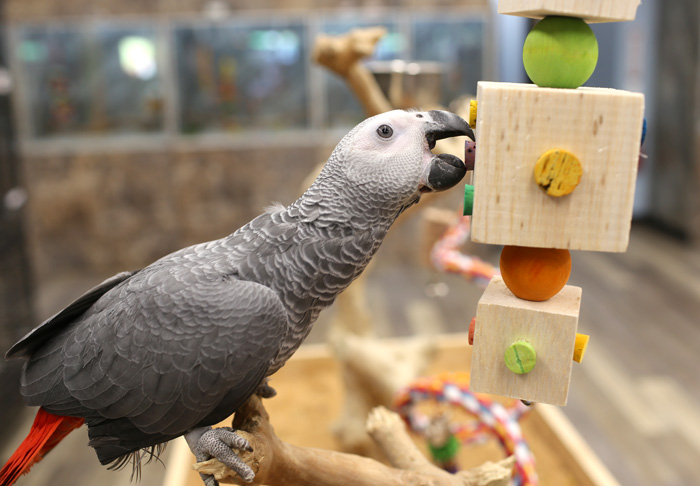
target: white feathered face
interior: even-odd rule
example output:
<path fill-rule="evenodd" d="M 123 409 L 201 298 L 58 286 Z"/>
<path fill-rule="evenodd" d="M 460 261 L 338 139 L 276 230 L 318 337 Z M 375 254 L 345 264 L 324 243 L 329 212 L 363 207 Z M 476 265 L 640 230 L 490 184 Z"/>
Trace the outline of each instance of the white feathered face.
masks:
<path fill-rule="evenodd" d="M 448 154 L 435 155 L 431 152 L 436 140 L 461 135 L 474 136 L 466 121 L 451 112 L 433 110 L 424 112 L 395 110 L 365 120 L 349 133 L 339 146 L 344 171 L 348 182 L 359 190 L 370 191 L 374 197 L 386 196 L 386 200 L 399 202 L 418 197 L 421 193 L 445 190 L 457 184 L 466 173 L 466 166 L 459 158 Z"/>

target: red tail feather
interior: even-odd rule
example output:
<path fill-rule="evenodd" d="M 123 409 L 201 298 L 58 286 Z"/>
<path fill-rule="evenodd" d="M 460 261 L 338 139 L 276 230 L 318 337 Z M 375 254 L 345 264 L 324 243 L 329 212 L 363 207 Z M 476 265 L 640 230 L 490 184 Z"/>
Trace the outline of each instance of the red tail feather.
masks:
<path fill-rule="evenodd" d="M 52 414 L 41 408 L 38 411 L 30 431 L 26 438 L 0 471 L 0 486 L 11 486 L 23 474 L 27 473 L 32 465 L 38 462 L 64 438 L 69 433 L 76 428 L 80 427 L 84 422 L 83 418 L 61 416 Z"/>

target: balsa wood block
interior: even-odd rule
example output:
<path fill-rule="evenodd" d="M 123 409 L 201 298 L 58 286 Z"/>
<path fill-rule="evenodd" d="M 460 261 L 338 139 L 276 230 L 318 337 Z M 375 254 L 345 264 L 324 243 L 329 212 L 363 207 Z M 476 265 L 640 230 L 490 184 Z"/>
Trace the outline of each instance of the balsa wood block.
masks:
<path fill-rule="evenodd" d="M 561 406 L 566 406 L 572 366 L 574 348 L 582 291 L 579 287 L 567 286 L 557 295 L 544 302 L 532 302 L 519 299 L 512 294 L 500 277 L 494 277 L 481 298 L 477 308 L 476 323 L 472 356 L 470 389 L 475 392 L 481 392 Z M 505 350 L 513 343 L 522 339 L 527 340 L 536 350 L 536 366 L 529 373 L 520 375 L 508 370 L 504 360 Z"/>
<path fill-rule="evenodd" d="M 472 240 L 481 243 L 595 251 L 624 252 L 628 245 L 640 148 L 644 109 L 644 98 L 642 94 L 602 88 L 554 89 L 523 84 L 478 82 L 477 149 L 473 183 L 475 189 L 472 217 Z M 561 197 L 548 196 L 534 180 L 534 168 L 540 156 L 548 150 L 555 148 L 569 150 L 580 160 L 583 170 L 580 183 L 572 193 Z"/>
<path fill-rule="evenodd" d="M 568 16 L 582 18 L 588 22 L 601 22 L 630 21 L 635 19 L 637 9 L 642 0 L 500 0 L 498 6 L 498 13 L 534 18 L 541 18 L 552 15 Z"/>

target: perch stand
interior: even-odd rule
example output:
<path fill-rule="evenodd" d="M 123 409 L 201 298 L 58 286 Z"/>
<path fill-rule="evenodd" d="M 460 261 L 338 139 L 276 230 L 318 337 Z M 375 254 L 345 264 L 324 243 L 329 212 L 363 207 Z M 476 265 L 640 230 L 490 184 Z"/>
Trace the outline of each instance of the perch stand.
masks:
<path fill-rule="evenodd" d="M 370 459 L 338 452 L 294 446 L 281 441 L 275 434 L 269 422 L 269 417 L 259 397 L 253 396 L 236 414 L 233 425 L 252 445 L 254 451 L 240 456 L 257 473 L 252 485 L 290 486 L 302 484 L 312 486 L 370 486 L 417 485 L 474 486 L 508 486 L 512 472 L 514 456 L 495 463 L 488 462 L 479 467 L 452 475 L 433 465 L 424 457 L 411 440 L 400 417 L 396 414 L 380 407 L 372 411 L 367 422 L 367 430 L 385 454 L 393 468 Z M 235 473 L 216 460 L 211 460 L 193 465 L 199 473 L 212 474 L 221 482 L 245 485 Z"/>

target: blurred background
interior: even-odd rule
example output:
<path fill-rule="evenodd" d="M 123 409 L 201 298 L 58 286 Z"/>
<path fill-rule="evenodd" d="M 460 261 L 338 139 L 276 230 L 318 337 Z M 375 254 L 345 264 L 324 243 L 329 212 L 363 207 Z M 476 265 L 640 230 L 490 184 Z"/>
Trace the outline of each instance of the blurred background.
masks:
<path fill-rule="evenodd" d="M 395 59 L 421 66 L 414 87 L 406 91 L 432 104 L 454 107 L 456 100 L 475 93 L 477 80 L 527 82 L 520 51 L 532 20 L 496 15 L 493 0 L 327 0 L 62 0 L 4 0 L 0 8 L 0 349 L 7 350 L 19 337 L 96 283 L 121 270 L 137 269 L 174 250 L 231 233 L 275 200 L 289 205 L 302 192 L 304 179 L 326 158 L 342 135 L 365 116 L 362 108 L 343 80 L 312 62 L 311 51 L 318 34 L 343 34 L 356 27 L 383 26 L 387 31 L 366 63 L 380 81 Z M 644 0 L 634 22 L 595 25 L 601 56 L 589 85 L 643 92 L 646 97 L 647 136 L 640 165 L 630 249 L 627 254 L 575 254 L 571 283 L 584 287 L 581 326 L 592 338 L 589 359 L 574 369 L 567 415 L 623 485 L 700 485 L 695 461 L 700 453 L 700 422 L 697 366 L 700 344 L 700 9 L 696 0 Z M 428 244 L 420 216 L 412 215 L 386 240 L 368 282 L 378 335 L 409 335 L 421 326 L 407 317 L 408 302 L 424 302 L 436 317 L 432 327 L 443 333 L 466 331 L 482 289 L 458 276 L 440 274 L 427 263 Z M 85 478 L 121 485 L 125 474 L 104 472 L 83 442 L 67 452 L 80 467 L 56 460 L 19 485 L 78 484 Z M 26 433 L 28 414 L 16 392 L 20 362 L 1 362 L 2 461 Z M 463 249 L 497 265 L 499 248 L 469 244 Z M 461 211 L 458 190 L 423 205 Z M 164 468 L 152 466 L 143 484 L 157 484 Z M 309 341 L 322 343 L 325 333 L 321 318 Z"/>

